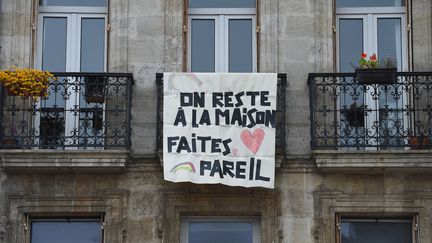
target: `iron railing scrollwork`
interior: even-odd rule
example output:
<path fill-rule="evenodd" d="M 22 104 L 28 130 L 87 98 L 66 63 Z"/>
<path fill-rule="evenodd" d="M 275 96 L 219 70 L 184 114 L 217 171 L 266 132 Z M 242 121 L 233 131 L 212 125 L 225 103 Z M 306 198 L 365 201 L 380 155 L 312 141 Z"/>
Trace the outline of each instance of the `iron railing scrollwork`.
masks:
<path fill-rule="evenodd" d="M 278 77 L 277 85 L 276 124 L 276 153 L 285 153 L 285 138 L 286 134 L 285 125 L 285 116 L 286 112 L 285 101 L 285 90 L 287 83 L 286 73 L 279 73 L 277 77 Z M 156 143 L 156 151 L 161 152 L 163 145 L 163 133 L 162 135 L 163 127 L 163 73 L 156 73 L 157 97 L 157 120 Z"/>
<path fill-rule="evenodd" d="M 131 106 L 133 78 L 132 74 L 126 73 L 54 73 L 56 79 L 51 80 L 47 97 L 38 98 L 14 96 L 8 95 L 2 90 L 1 100 L 2 104 L 0 112 L 1 131 L 0 135 L 1 149 L 19 148 L 61 149 L 68 148 L 86 149 L 95 148 L 131 148 Z"/>
<path fill-rule="evenodd" d="M 432 129 L 432 72 L 397 72 L 395 80 L 383 83 L 363 83 L 357 79 L 355 73 L 315 73 L 309 74 L 308 81 L 310 93 L 311 139 L 311 149 L 348 149 L 356 150 L 379 149 L 431 149 Z"/>

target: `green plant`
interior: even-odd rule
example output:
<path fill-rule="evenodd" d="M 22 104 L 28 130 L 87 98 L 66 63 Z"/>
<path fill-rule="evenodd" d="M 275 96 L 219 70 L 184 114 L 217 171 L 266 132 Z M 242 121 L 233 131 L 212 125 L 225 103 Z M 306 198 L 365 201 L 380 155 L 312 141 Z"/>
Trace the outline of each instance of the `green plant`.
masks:
<path fill-rule="evenodd" d="M 379 64 L 380 68 L 397 68 L 397 64 L 394 58 L 393 58 L 389 56 L 385 56 L 387 57 L 381 59 Z"/>
<path fill-rule="evenodd" d="M 359 68 L 362 69 L 368 69 L 387 68 L 397 68 L 397 66 L 395 60 L 389 56 L 385 56 L 387 57 L 381 59 L 381 60 L 378 59 L 375 53 L 371 55 L 368 57 L 366 53 L 362 53 L 359 62 Z"/>

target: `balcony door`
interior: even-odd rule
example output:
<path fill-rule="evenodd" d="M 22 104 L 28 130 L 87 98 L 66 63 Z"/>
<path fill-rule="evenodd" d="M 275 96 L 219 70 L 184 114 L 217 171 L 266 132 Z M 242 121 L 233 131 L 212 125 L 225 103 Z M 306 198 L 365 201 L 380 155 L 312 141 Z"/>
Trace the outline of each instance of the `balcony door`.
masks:
<path fill-rule="evenodd" d="M 364 144 L 384 148 L 386 144 L 391 145 L 401 145 L 405 142 L 391 137 L 403 137 L 403 129 L 407 122 L 402 110 L 407 102 L 407 98 L 402 85 L 397 83 L 386 85 L 379 84 L 355 85 L 353 80 L 347 80 L 340 92 L 340 99 L 339 104 L 342 111 L 340 120 L 342 137 L 347 137 L 340 143 L 355 144 Z M 340 72 L 353 72 L 362 52 L 369 55 L 376 54 L 379 59 L 386 58 L 391 58 L 397 66 L 398 71 L 407 71 L 407 53 L 405 28 L 406 24 L 404 7 L 385 7 L 365 8 L 337 8 L 337 26 L 338 64 Z M 363 137 L 374 137 L 374 140 L 362 141 Z M 353 108 L 358 109 L 353 118 Z M 366 111 L 361 109 L 366 107 Z"/>
<path fill-rule="evenodd" d="M 39 15 L 38 32 L 37 64 L 39 68 L 52 72 L 104 72 L 106 64 L 106 11 L 106 7 L 75 7 L 41 6 Z M 103 100 L 92 100 L 87 97 L 94 88 L 94 79 L 84 76 L 72 78 L 65 75 L 49 87 L 49 96 L 38 103 L 40 114 L 35 121 L 35 126 L 39 133 L 39 143 L 41 148 L 59 148 L 63 147 L 84 148 L 88 145 L 94 147 L 103 144 L 103 128 L 104 118 L 103 109 L 105 105 Z"/>
<path fill-rule="evenodd" d="M 189 0 L 189 25 L 188 46 L 189 66 L 188 71 L 193 72 L 257 72 L 256 61 L 256 0 L 232 1 Z"/>

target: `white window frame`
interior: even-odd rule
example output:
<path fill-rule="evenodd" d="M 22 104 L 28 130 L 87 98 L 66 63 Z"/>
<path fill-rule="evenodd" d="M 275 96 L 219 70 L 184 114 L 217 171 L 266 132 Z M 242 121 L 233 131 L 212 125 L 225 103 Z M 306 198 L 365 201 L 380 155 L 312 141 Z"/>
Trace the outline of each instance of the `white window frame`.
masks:
<path fill-rule="evenodd" d="M 191 41 L 192 33 L 191 25 L 193 19 L 214 19 L 215 23 L 215 72 L 229 72 L 229 35 L 228 37 L 229 29 L 229 19 L 244 19 L 251 20 L 252 24 L 252 72 L 257 72 L 257 47 L 256 24 L 256 10 L 253 8 L 189 8 L 188 24 L 190 31 L 188 31 L 188 72 L 191 72 L 191 49 L 192 45 Z"/>
<path fill-rule="evenodd" d="M 378 19 L 401 19 L 401 48 L 402 46 L 401 54 L 402 58 L 401 63 L 397 63 L 399 71 L 408 71 L 408 45 L 406 29 L 406 18 L 405 7 L 376 7 L 372 8 L 360 7 L 352 7 L 350 8 L 336 8 L 336 52 L 337 68 L 339 71 L 340 65 L 340 61 L 339 57 L 340 51 L 340 29 L 339 25 L 341 19 L 363 19 L 363 52 L 371 55 L 374 53 L 378 54 Z M 365 123 L 364 127 L 373 130 L 375 118 L 379 117 L 378 111 L 372 111 L 365 119 Z M 364 104 L 377 110 L 376 103 L 372 98 L 370 94 L 364 94 Z M 401 100 L 405 103 L 399 107 L 404 107 L 408 101 L 408 97 L 405 91 Z M 402 116 L 404 127 L 408 127 L 408 120 L 406 116 Z M 376 150 L 372 147 L 367 147 L 366 150 Z M 372 145 L 378 145 L 377 141 Z M 359 53 L 359 60 L 361 53 Z"/>
<path fill-rule="evenodd" d="M 108 41 L 107 24 L 107 7 L 86 7 L 64 6 L 39 6 L 37 41 L 37 49 L 35 59 L 35 67 L 42 70 L 43 40 L 44 17 L 48 17 L 67 18 L 66 43 L 66 68 L 65 72 L 80 72 L 81 65 L 81 31 L 82 19 L 88 18 L 99 19 L 104 19 L 105 24 L 104 31 L 105 35 L 104 42 L 104 68 L 103 72 L 106 72 L 107 62 L 107 45 Z M 73 93 L 66 102 L 65 107 L 65 134 L 71 134 L 71 133 L 75 127 L 79 126 L 79 116 L 73 115 L 73 109 L 74 105 L 79 104 L 80 98 L 79 93 L 73 92 Z M 37 113 L 34 123 L 35 129 L 39 130 L 40 126 L 40 113 Z M 74 143 L 67 138 L 64 142 L 65 145 Z M 36 105 L 36 109 L 41 109 L 41 100 Z M 105 111 L 105 102 L 102 105 L 102 110 Z M 102 116 L 105 121 L 105 112 L 103 112 Z M 66 147 L 66 149 L 76 149 L 73 147 Z M 69 81 L 74 82 L 74 80 L 70 80 Z"/>
<path fill-rule="evenodd" d="M 189 217 L 182 217 L 180 227 L 180 243 L 189 243 L 189 234 L 188 236 L 189 228 L 189 223 L 194 222 L 227 222 L 232 223 L 239 222 L 247 222 L 252 223 L 253 227 L 253 243 L 261 243 L 261 223 L 259 217 L 229 217 L 209 216 L 193 216 Z"/>
<path fill-rule="evenodd" d="M 363 34 L 363 52 L 364 52 L 370 55 L 373 53 L 377 53 L 377 18 L 401 18 L 401 30 L 402 34 L 401 38 L 402 44 L 402 60 L 401 67 L 400 71 L 408 71 L 408 55 L 407 34 L 405 30 L 406 24 L 406 18 L 405 7 L 384 7 L 366 8 L 362 7 L 360 8 L 336 8 L 336 43 L 337 65 L 338 71 L 340 66 L 339 53 L 339 31 L 339 27 L 340 19 L 363 19 L 364 26 L 367 26 L 367 30 L 364 29 Z"/>

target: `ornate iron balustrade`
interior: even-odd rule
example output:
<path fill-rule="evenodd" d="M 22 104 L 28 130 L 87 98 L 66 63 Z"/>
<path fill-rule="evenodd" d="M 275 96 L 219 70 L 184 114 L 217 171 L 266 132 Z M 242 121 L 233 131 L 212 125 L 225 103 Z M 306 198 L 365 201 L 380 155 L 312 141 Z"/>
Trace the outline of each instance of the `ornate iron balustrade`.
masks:
<path fill-rule="evenodd" d="M 277 89 L 276 120 L 276 153 L 283 153 L 285 150 L 285 133 L 286 135 L 285 126 L 285 90 L 287 83 L 286 74 L 280 72 L 278 75 Z M 162 134 L 163 128 L 163 74 L 162 73 L 156 73 L 157 97 L 157 118 L 156 151 L 159 152 L 163 149 L 163 136 Z"/>
<path fill-rule="evenodd" d="M 409 149 L 431 149 L 432 129 L 431 125 L 432 117 L 432 72 L 399 72 L 387 81 L 381 80 L 364 82 L 353 73 L 329 73 L 309 74 L 308 81 L 310 92 L 311 138 L 311 149 L 351 149 L 355 150 L 376 149 Z"/>
<path fill-rule="evenodd" d="M 30 97 L 10 96 L 3 89 L 1 95 L 0 122 L 1 128 L 0 139 L 1 143 L 0 147 L 4 149 L 23 148 L 57 149 L 72 148 L 80 149 L 93 148 L 130 148 L 131 120 L 131 106 L 133 75 L 128 73 L 54 73 L 56 80 L 52 80 L 48 89 L 48 97 L 36 99 Z"/>

